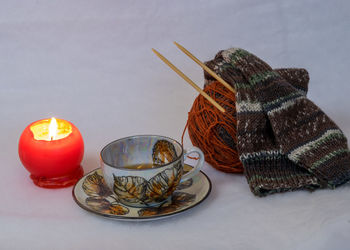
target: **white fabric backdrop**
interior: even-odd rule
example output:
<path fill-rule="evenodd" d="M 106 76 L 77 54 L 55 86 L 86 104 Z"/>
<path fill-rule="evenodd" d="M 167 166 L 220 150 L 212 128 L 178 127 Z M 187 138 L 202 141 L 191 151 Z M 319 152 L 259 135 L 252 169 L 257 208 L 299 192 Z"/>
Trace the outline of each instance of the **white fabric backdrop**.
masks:
<path fill-rule="evenodd" d="M 349 98 L 350 34 L 349 1 L 268 1 L 249 0 L 191 1 L 187 0 L 167 1 L 118 1 L 106 0 L 54 1 L 33 0 L 25 1 L 1 0 L 0 5 L 0 127 L 1 134 L 0 147 L 1 170 L 0 235 L 1 249 L 229 249 L 345 249 L 349 247 L 350 219 L 350 184 L 333 191 L 321 190 L 311 193 L 302 191 L 257 198 L 252 195 L 243 176 L 220 173 L 206 164 L 204 170 L 213 181 L 213 192 L 204 203 L 187 213 L 161 221 L 133 223 L 113 221 L 92 215 L 79 208 L 73 201 L 70 188 L 55 190 L 41 189 L 33 185 L 26 170 L 22 167 L 17 154 L 17 143 L 21 132 L 30 122 L 47 117 L 55 116 L 72 121 L 82 131 L 86 148 L 83 165 L 86 172 L 98 167 L 100 149 L 111 140 L 135 134 L 160 134 L 180 139 L 189 109 L 197 93 L 165 65 L 152 53 L 151 48 L 156 48 L 200 85 L 204 82 L 201 69 L 180 52 L 171 42 L 177 41 L 203 60 L 210 60 L 218 50 L 235 46 L 242 47 L 260 56 L 274 67 L 306 67 L 311 76 L 309 97 L 325 111 L 350 136 Z M 190 140 L 186 136 L 185 145 L 190 146 Z"/>

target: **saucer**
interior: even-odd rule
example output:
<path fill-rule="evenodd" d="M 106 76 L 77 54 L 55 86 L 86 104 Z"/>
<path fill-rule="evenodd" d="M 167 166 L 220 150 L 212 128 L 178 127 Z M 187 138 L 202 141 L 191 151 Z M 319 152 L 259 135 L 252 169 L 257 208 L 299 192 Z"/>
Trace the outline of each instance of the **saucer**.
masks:
<path fill-rule="evenodd" d="M 199 204 L 207 198 L 211 190 L 211 182 L 207 175 L 206 175 L 201 171 L 194 177 L 179 184 L 179 185 L 167 202 L 158 207 L 139 208 L 128 206 L 118 202 L 118 198 L 105 184 L 101 168 L 98 168 L 87 174 L 78 181 L 74 187 L 72 195 L 76 203 L 82 208 L 97 215 L 103 216 L 111 219 L 133 221 L 152 220 L 165 218 L 176 215 L 192 208 Z M 185 173 L 192 169 L 191 165 L 184 164 L 184 173 Z"/>

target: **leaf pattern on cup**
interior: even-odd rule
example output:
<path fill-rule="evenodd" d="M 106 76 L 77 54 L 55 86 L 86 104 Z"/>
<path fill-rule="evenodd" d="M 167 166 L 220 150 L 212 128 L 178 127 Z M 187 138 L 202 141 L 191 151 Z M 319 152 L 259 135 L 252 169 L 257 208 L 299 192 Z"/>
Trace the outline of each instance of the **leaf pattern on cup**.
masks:
<path fill-rule="evenodd" d="M 114 191 L 117 195 L 119 199 L 127 202 L 134 203 L 141 202 L 139 203 L 148 204 L 152 202 L 161 202 L 167 199 L 175 190 L 180 181 L 182 174 L 181 161 L 180 161 L 174 165 L 174 166 L 164 170 L 153 177 L 148 181 L 142 177 L 136 176 L 124 176 L 120 177 L 114 175 Z"/>
<path fill-rule="evenodd" d="M 103 177 L 96 172 L 95 173 L 90 175 L 86 177 L 82 185 L 84 191 L 88 196 L 92 196 L 105 197 L 112 195 L 112 191 L 108 188 Z"/>
<path fill-rule="evenodd" d="M 147 186 L 147 182 L 144 178 L 136 176 L 123 176 L 121 177 L 113 175 L 114 177 L 114 185 L 113 189 L 115 193 L 116 193 L 119 199 L 124 200 L 128 202 L 134 203 L 137 202 L 143 202 L 145 199 L 145 191 Z"/>
<path fill-rule="evenodd" d="M 155 165 L 163 165 L 170 162 L 174 161 L 177 156 L 177 154 L 174 145 L 170 142 L 166 140 L 158 140 L 154 145 L 152 150 L 152 154 L 153 162 Z"/>
<path fill-rule="evenodd" d="M 181 169 L 181 162 L 179 161 L 176 165 L 163 171 L 150 179 L 147 184 L 146 192 L 145 194 L 146 198 L 145 202 L 148 203 L 153 201 L 157 202 L 161 202 L 165 200 L 174 192 L 178 185 L 181 179 L 182 174 Z"/>
<path fill-rule="evenodd" d="M 85 201 L 88 206 L 94 210 L 105 214 L 120 215 L 124 215 L 130 212 L 128 208 L 117 203 L 111 203 L 106 199 L 102 197 L 87 197 Z"/>
<path fill-rule="evenodd" d="M 152 207 L 140 209 L 138 212 L 138 215 L 143 217 L 152 216 L 170 213 L 175 211 L 180 208 L 184 207 L 190 204 L 195 200 L 196 196 L 195 194 L 191 194 L 183 192 L 176 192 L 172 194 L 171 202 L 167 203 L 164 204 L 158 207 Z"/>

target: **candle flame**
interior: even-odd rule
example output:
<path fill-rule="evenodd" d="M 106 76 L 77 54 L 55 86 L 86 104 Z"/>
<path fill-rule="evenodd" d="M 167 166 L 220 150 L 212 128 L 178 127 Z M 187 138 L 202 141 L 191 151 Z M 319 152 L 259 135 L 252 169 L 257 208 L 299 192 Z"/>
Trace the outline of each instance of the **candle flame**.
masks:
<path fill-rule="evenodd" d="M 58 119 L 53 117 L 52 118 L 40 120 L 34 123 L 30 126 L 30 129 L 33 134 L 34 139 L 37 140 L 51 141 L 56 140 L 54 141 L 59 140 L 65 138 L 71 134 L 72 132 L 72 126 L 69 122 L 62 119 Z"/>
<path fill-rule="evenodd" d="M 50 121 L 49 128 L 49 137 L 51 140 L 55 140 L 57 135 L 57 131 L 58 127 L 56 119 L 53 116 Z"/>

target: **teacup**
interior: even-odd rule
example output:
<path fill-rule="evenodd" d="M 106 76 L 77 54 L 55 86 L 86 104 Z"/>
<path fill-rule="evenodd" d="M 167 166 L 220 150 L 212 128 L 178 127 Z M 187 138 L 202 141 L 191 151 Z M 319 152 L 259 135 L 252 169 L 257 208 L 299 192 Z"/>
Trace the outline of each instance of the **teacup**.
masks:
<path fill-rule="evenodd" d="M 197 175 L 204 163 L 204 156 L 202 152 L 199 148 L 193 147 L 184 152 L 182 145 L 175 140 L 164 136 L 152 135 L 142 135 L 123 138 L 112 142 L 103 148 L 100 154 L 103 173 L 104 178 L 107 185 L 117 196 L 120 202 L 128 206 L 139 207 L 158 206 L 168 200 L 176 189 L 178 184 Z M 190 153 L 196 153 L 200 156 L 196 166 L 189 172 L 183 175 L 184 160 Z"/>

